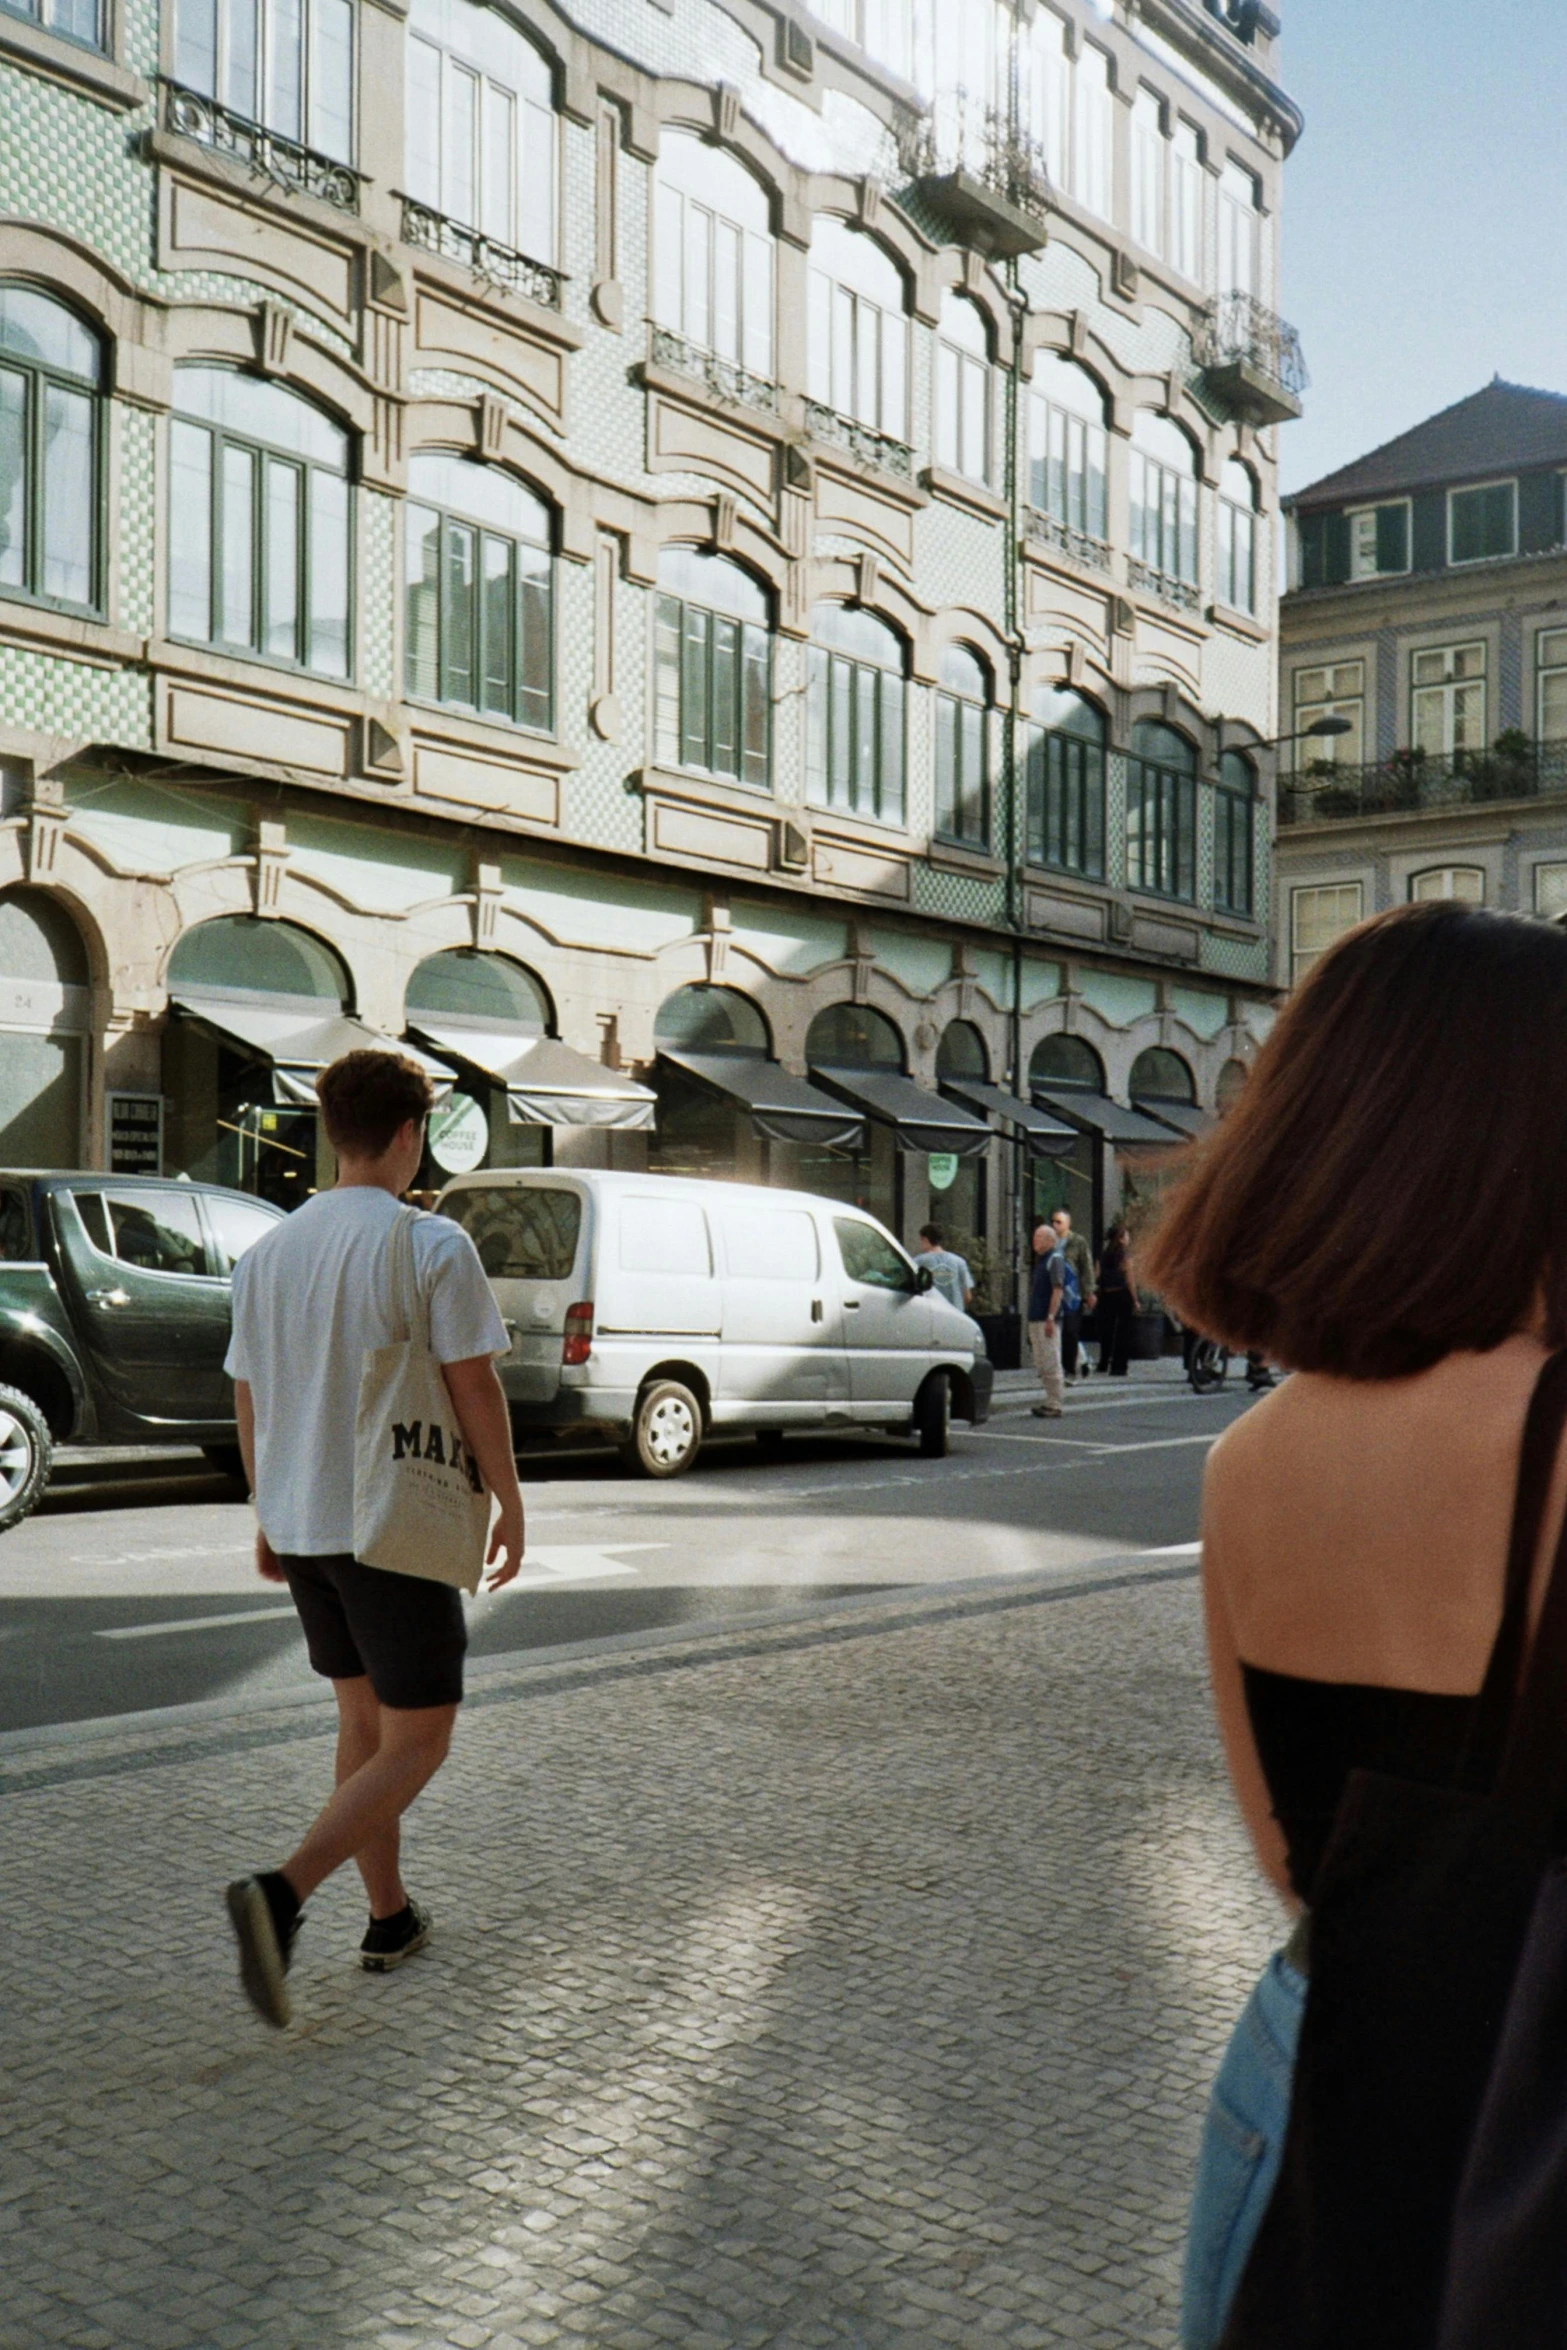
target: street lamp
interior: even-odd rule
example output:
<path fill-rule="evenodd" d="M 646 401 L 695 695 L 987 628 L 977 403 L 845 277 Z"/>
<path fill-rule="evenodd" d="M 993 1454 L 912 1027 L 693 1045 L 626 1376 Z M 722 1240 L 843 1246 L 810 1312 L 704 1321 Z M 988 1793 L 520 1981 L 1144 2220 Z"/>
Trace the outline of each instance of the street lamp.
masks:
<path fill-rule="evenodd" d="M 1344 717 L 1324 716 L 1314 721 L 1305 728 L 1250 746 L 1257 750 L 1275 749 L 1293 741 L 1339 737 L 1353 732 L 1353 722 Z"/>

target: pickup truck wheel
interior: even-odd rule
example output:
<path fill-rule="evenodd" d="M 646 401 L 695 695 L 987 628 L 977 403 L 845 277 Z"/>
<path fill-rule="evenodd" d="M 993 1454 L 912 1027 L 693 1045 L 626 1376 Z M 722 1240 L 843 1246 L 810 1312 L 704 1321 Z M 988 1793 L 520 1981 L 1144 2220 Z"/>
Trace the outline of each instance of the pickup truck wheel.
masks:
<path fill-rule="evenodd" d="M 0 1384 L 0 1532 L 17 1525 L 32 1511 L 47 1485 L 52 1463 L 53 1442 L 46 1420 L 36 1403 L 25 1392 Z"/>
<path fill-rule="evenodd" d="M 692 1466 L 702 1443 L 703 1428 L 700 1404 L 688 1388 L 673 1380 L 657 1380 L 645 1389 L 638 1400 L 630 1442 L 623 1449 L 623 1457 L 644 1475 L 661 1479 L 677 1475 Z"/>
<path fill-rule="evenodd" d="M 920 1455 L 930 1458 L 946 1458 L 949 1447 L 951 1388 L 945 1373 L 933 1373 L 920 1390 L 915 1403 L 914 1424 Z"/>

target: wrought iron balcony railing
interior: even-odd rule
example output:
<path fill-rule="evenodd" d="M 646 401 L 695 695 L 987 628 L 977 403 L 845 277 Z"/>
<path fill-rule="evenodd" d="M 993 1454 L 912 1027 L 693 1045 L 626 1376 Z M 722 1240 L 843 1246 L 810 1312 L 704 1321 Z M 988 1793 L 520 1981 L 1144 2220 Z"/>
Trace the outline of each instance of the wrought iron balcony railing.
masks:
<path fill-rule="evenodd" d="M 859 464 L 912 483 L 914 476 L 914 452 L 908 445 L 854 418 L 849 417 L 822 403 L 807 398 L 805 405 L 806 430 L 813 441 L 840 448 Z"/>
<path fill-rule="evenodd" d="M 1133 557 L 1128 559 L 1128 580 L 1132 587 L 1155 597 L 1174 609 L 1188 613 L 1198 613 L 1201 608 L 1200 591 L 1195 584 L 1164 572 Z"/>
<path fill-rule="evenodd" d="M 1108 576 L 1112 566 L 1112 551 L 1109 544 L 1037 508 L 1029 508 L 1025 525 L 1026 536 L 1033 541 L 1062 551 L 1079 563 Z"/>
<path fill-rule="evenodd" d="M 651 328 L 650 361 L 654 365 L 702 384 L 715 398 L 727 405 L 777 414 L 780 396 L 777 385 L 750 372 L 737 362 L 691 343 L 672 330 L 656 325 Z"/>
<path fill-rule="evenodd" d="M 309 195 L 346 213 L 357 215 L 366 175 L 226 108 L 210 98 L 174 81 L 164 80 L 164 127 L 170 132 L 188 138 L 243 166 L 284 192 Z"/>
<path fill-rule="evenodd" d="M 895 128 L 900 164 L 932 207 L 983 250 L 1002 257 L 1034 250 L 1044 243 L 1052 190 L 1044 149 L 1003 113 L 960 88 L 939 93 L 929 114 L 902 114 Z"/>
<path fill-rule="evenodd" d="M 406 195 L 402 196 L 402 238 L 405 243 L 465 267 L 487 283 L 551 309 L 561 308 L 563 278 L 560 272 Z"/>
<path fill-rule="evenodd" d="M 1260 422 L 1278 422 L 1297 416 L 1310 380 L 1297 331 L 1249 293 L 1237 290 L 1219 297 L 1201 313 L 1194 337 L 1194 357 L 1219 395 L 1235 407 L 1255 413 Z"/>
<path fill-rule="evenodd" d="M 1468 751 L 1437 757 L 1406 749 L 1381 762 L 1363 764 L 1316 762 L 1300 774 L 1279 782 L 1278 819 L 1281 827 L 1369 816 L 1410 813 L 1517 799 L 1567 796 L 1567 741 L 1530 742 L 1522 739 L 1487 751 Z"/>

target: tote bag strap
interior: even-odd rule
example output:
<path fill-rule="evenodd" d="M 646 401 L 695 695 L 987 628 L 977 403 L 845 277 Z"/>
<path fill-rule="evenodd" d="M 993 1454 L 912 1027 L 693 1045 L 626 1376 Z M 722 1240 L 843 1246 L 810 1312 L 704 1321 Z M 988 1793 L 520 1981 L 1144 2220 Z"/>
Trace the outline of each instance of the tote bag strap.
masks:
<path fill-rule="evenodd" d="M 391 1238 L 390 1278 L 394 1313 L 402 1325 L 402 1334 L 405 1341 L 420 1343 L 427 1352 L 430 1344 L 428 1308 L 419 1287 L 413 1249 L 413 1229 L 423 1213 L 417 1207 L 401 1205 Z"/>

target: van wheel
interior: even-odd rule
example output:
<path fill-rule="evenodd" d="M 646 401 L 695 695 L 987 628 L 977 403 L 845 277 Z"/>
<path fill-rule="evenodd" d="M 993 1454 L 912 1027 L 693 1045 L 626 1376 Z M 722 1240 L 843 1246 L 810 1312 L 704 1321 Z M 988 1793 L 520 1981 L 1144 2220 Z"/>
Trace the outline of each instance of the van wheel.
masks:
<path fill-rule="evenodd" d="M 936 1373 L 927 1380 L 917 1396 L 914 1413 L 914 1425 L 920 1455 L 930 1458 L 946 1458 L 949 1447 L 950 1407 L 951 1395 L 950 1384 L 944 1374 Z"/>
<path fill-rule="evenodd" d="M 47 1485 L 52 1463 L 53 1440 L 45 1418 L 32 1397 L 10 1386 L 0 1385 L 0 1532 L 17 1525 L 31 1513 Z"/>
<path fill-rule="evenodd" d="M 643 1391 L 638 1400 L 631 1439 L 622 1455 L 646 1476 L 662 1478 L 677 1476 L 692 1465 L 700 1449 L 703 1431 L 701 1410 L 696 1398 L 686 1386 L 672 1380 L 657 1380 Z"/>

